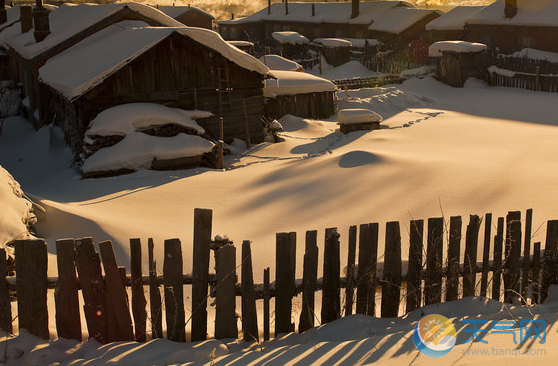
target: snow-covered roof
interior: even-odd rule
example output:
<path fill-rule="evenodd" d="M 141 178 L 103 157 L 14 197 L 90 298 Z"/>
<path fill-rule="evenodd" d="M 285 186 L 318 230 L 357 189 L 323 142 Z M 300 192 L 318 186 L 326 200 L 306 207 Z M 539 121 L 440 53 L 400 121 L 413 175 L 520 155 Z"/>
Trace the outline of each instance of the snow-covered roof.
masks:
<path fill-rule="evenodd" d="M 334 38 L 324 38 L 322 39 L 321 40 L 321 44 L 327 47 L 337 48 L 341 48 L 352 47 L 352 43 L 349 41 L 344 39 Z"/>
<path fill-rule="evenodd" d="M 268 79 L 265 81 L 264 96 L 272 98 L 281 95 L 290 95 L 305 94 L 317 92 L 337 91 L 337 87 L 330 81 L 310 74 L 300 72 L 288 71 L 273 71 L 277 79 Z"/>
<path fill-rule="evenodd" d="M 475 43 L 463 41 L 439 41 L 429 46 L 429 57 L 438 57 L 442 56 L 442 52 L 446 51 L 460 53 L 479 52 L 483 51 L 487 49 L 487 45 L 480 43 Z"/>
<path fill-rule="evenodd" d="M 172 27 L 179 27 L 183 25 L 160 11 L 150 6 L 137 3 L 112 3 L 103 5 L 87 4 L 74 5 L 68 4 L 64 4 L 49 14 L 49 18 L 50 34 L 41 42 L 36 42 L 32 31 L 16 35 L 7 40 L 8 45 L 13 48 L 24 58 L 31 59 L 74 36 L 114 14 L 126 8 L 131 10 L 156 21 L 162 25 Z"/>
<path fill-rule="evenodd" d="M 238 24 L 264 21 L 277 21 L 313 23 L 330 23 L 359 24 L 368 25 L 380 18 L 380 14 L 387 10 L 397 6 L 414 7 L 411 3 L 404 1 L 373 1 L 369 2 L 361 2 L 359 15 L 355 18 L 351 18 L 352 10 L 352 4 L 349 2 L 337 3 L 339 2 L 324 3 L 320 2 L 314 3 L 316 15 L 312 16 L 312 3 L 288 3 L 289 10 L 289 14 L 285 14 L 285 4 L 281 3 L 277 3 L 271 4 L 271 11 L 269 15 L 267 6 L 260 11 L 248 17 L 237 19 L 219 21 L 220 24 Z"/>
<path fill-rule="evenodd" d="M 296 62 L 285 58 L 278 55 L 264 55 L 258 59 L 267 66 L 270 70 L 287 71 L 302 71 L 303 67 Z"/>
<path fill-rule="evenodd" d="M 505 18 L 504 12 L 505 4 L 505 0 L 498 0 L 480 10 L 467 18 L 466 23 L 471 24 L 505 25 L 524 26 L 543 26 L 558 27 L 558 0 L 517 0 L 518 8 L 518 12 L 513 18 L 509 19 Z"/>
<path fill-rule="evenodd" d="M 68 99 L 75 99 L 102 82 L 106 78 L 167 37 L 176 32 L 210 48 L 241 67 L 265 75 L 269 74 L 269 69 L 255 58 L 224 41 L 218 33 L 207 29 L 186 27 L 147 27 L 145 23 L 136 21 L 125 21 L 109 26 L 50 59 L 39 70 L 39 79 L 57 90 Z"/>
<path fill-rule="evenodd" d="M 375 21 L 367 28 L 372 31 L 377 31 L 397 34 L 401 33 L 416 23 L 432 14 L 436 14 L 440 15 L 444 13 L 437 10 L 421 9 L 401 7 L 397 7 L 386 11 Z"/>
<path fill-rule="evenodd" d="M 430 22 L 426 26 L 426 30 L 463 30 L 467 19 L 480 10 L 484 8 L 484 6 L 457 6 L 451 10 L 446 13 L 442 15 L 438 18 Z"/>
<path fill-rule="evenodd" d="M 375 112 L 371 110 L 367 109 L 341 109 L 338 114 L 338 125 L 346 125 L 366 123 L 379 122 L 383 120 L 381 116 Z"/>
<path fill-rule="evenodd" d="M 352 38 L 351 38 L 338 38 L 347 41 L 351 43 L 353 47 L 362 48 L 364 48 L 366 44 L 366 41 L 368 41 L 368 47 L 372 47 L 376 46 L 380 44 L 379 40 L 375 39 Z M 315 38 L 314 40 L 313 38 L 313 43 L 322 44 L 323 39 L 325 38 Z"/>
<path fill-rule="evenodd" d="M 289 44 L 293 45 L 302 44 L 307 44 L 310 42 L 307 38 L 300 34 L 296 32 L 292 31 L 282 31 L 280 32 L 273 32 L 272 35 L 273 39 L 274 39 L 281 44 Z"/>
<path fill-rule="evenodd" d="M 180 16 L 191 11 L 198 12 L 214 20 L 215 20 L 214 16 L 207 12 L 201 9 L 196 7 L 186 6 L 160 6 L 160 5 L 156 7 L 158 9 L 167 15 L 175 19 Z"/>

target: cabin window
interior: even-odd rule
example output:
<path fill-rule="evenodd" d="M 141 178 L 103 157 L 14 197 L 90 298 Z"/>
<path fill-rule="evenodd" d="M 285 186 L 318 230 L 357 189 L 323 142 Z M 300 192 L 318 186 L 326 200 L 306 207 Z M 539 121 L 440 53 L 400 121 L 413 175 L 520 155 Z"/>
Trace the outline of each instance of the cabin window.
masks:
<path fill-rule="evenodd" d="M 313 38 L 321 38 L 322 36 L 321 28 L 320 27 L 316 27 L 314 28 L 313 29 Z"/>
<path fill-rule="evenodd" d="M 224 39 L 228 39 L 228 27 L 224 26 L 221 25 L 219 30 L 221 35 Z"/>
<path fill-rule="evenodd" d="M 231 40 L 236 40 L 237 38 L 238 32 L 236 27 L 231 27 L 229 31 L 229 36 Z"/>
<path fill-rule="evenodd" d="M 364 36 L 364 32 L 361 30 L 357 30 L 355 33 L 355 38 L 360 39 L 366 38 Z"/>
<path fill-rule="evenodd" d="M 273 29 L 274 32 L 278 32 L 281 31 L 281 25 L 277 24 L 274 24 Z"/>
<path fill-rule="evenodd" d="M 341 38 L 343 37 L 343 33 L 342 29 L 336 29 L 335 32 L 335 37 L 337 38 Z"/>
<path fill-rule="evenodd" d="M 282 30 L 285 31 L 291 31 L 291 26 L 289 25 L 283 25 Z"/>
<path fill-rule="evenodd" d="M 252 42 L 258 38 L 258 35 L 257 28 L 250 28 L 248 34 L 249 32 L 249 41 L 253 41 Z"/>
<path fill-rule="evenodd" d="M 486 45 L 489 49 L 493 49 L 495 46 L 495 38 L 493 34 L 481 34 L 480 37 L 480 42 Z"/>
<path fill-rule="evenodd" d="M 533 37 L 525 36 L 518 36 L 518 50 L 520 50 L 526 48 L 533 48 L 534 44 L 534 40 Z"/>

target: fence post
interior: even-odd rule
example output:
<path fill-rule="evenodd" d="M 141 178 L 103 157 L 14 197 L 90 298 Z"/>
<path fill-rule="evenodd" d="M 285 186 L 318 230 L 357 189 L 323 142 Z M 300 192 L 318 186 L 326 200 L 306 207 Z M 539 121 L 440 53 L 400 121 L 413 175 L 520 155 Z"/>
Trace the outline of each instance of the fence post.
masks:
<path fill-rule="evenodd" d="M 299 334 L 314 326 L 315 304 L 315 293 L 317 286 L 318 253 L 317 240 L 317 231 L 307 231 L 306 234 L 305 249 L 303 269 L 303 281 L 302 306 L 299 323 Z"/>
<path fill-rule="evenodd" d="M 443 236 L 443 227 L 444 223 L 443 218 L 428 218 L 428 225 L 427 248 L 426 268 L 425 287 L 425 305 L 435 304 L 441 302 L 442 284 Z"/>
<path fill-rule="evenodd" d="M 485 223 L 484 240 L 483 253 L 482 270 L 481 283 L 481 287 L 480 296 L 486 297 L 488 285 L 489 262 L 490 250 L 491 236 L 492 214 L 488 212 L 485 216 Z"/>
<path fill-rule="evenodd" d="M 540 254 L 541 242 L 535 242 L 534 245 L 533 258 L 530 279 L 531 277 L 532 291 L 531 289 L 532 297 L 532 303 L 536 305 L 539 301 L 540 283 L 540 267 L 541 269 L 540 258 L 541 260 Z"/>
<path fill-rule="evenodd" d="M 323 275 L 322 305 L 321 316 L 322 325 L 323 324 L 330 322 L 339 318 L 340 316 L 340 255 L 339 238 L 340 236 L 336 228 L 327 228 L 325 235 L 324 260 Z"/>
<path fill-rule="evenodd" d="M 111 307 L 114 315 L 115 339 L 109 339 L 109 341 L 129 341 L 134 340 L 133 328 L 127 301 L 125 287 L 122 281 L 111 241 L 99 242 L 99 247 L 105 273 L 105 290 L 111 301 L 106 304 L 107 307 Z M 110 327 L 110 319 L 106 319 L 109 321 L 107 325 Z"/>
<path fill-rule="evenodd" d="M 166 311 L 167 334 L 167 338 L 172 341 L 181 342 L 185 342 L 185 317 L 183 297 L 183 260 L 182 256 L 181 243 L 179 239 L 167 239 L 164 243 L 164 252 L 163 273 L 164 291 Z"/>
<path fill-rule="evenodd" d="M 373 316 L 375 312 L 375 300 L 376 280 L 377 258 L 379 223 L 361 224 L 360 227 L 359 245 L 358 266 L 357 291 L 356 313 L 369 315 Z"/>
<path fill-rule="evenodd" d="M 533 210 L 529 208 L 526 212 L 525 234 L 524 245 L 523 259 L 522 266 L 522 289 L 521 287 L 522 304 L 525 304 L 528 296 L 528 289 L 529 283 L 531 279 L 529 274 L 531 265 L 530 260 L 531 241 L 532 223 L 532 218 Z"/>
<path fill-rule="evenodd" d="M 521 212 L 517 211 L 509 212 L 507 216 L 506 235 L 506 254 L 504 276 L 504 287 L 505 287 L 504 302 L 513 303 L 514 298 L 518 298 L 520 279 L 520 262 L 519 264 L 521 253 Z"/>
<path fill-rule="evenodd" d="M 558 220 L 549 220 L 547 224 L 547 232 L 544 257 L 543 262 L 543 270 L 540 302 L 543 303 L 548 295 L 548 289 L 550 284 L 556 283 L 557 275 L 557 270 L 556 263 L 558 259 Z"/>
<path fill-rule="evenodd" d="M 410 223 L 410 239 L 408 265 L 407 278 L 407 289 L 406 312 L 410 312 L 421 306 L 422 297 L 421 282 L 421 278 L 423 259 L 422 261 L 424 222 L 423 220 L 412 220 Z"/>
<path fill-rule="evenodd" d="M 346 296 L 345 311 L 345 316 L 352 314 L 354 299 L 355 275 L 355 264 L 356 250 L 357 230 L 357 226 L 352 226 L 349 228 L 348 247 L 348 258 L 347 263 L 346 272 L 347 283 L 345 292 Z"/>
<path fill-rule="evenodd" d="M 292 283 L 294 283 L 294 278 L 291 278 L 292 274 L 291 255 L 289 233 L 276 233 L 276 274 L 275 291 L 276 295 L 275 300 L 275 335 L 282 333 L 288 333 L 292 331 L 291 317 L 292 297 L 293 293 L 292 288 Z"/>
<path fill-rule="evenodd" d="M 26 329 L 30 333 L 45 340 L 49 339 L 48 317 L 47 306 L 47 249 L 45 241 L 40 239 L 38 240 L 17 240 L 14 242 L 16 261 L 16 280 L 19 329 Z"/>
<path fill-rule="evenodd" d="M 494 240 L 493 279 L 492 295 L 492 299 L 499 301 L 500 299 L 500 293 L 502 272 L 503 270 L 502 266 L 503 244 L 504 218 L 498 218 L 497 233 L 495 236 Z"/>
<path fill-rule="evenodd" d="M 264 323 L 263 325 L 264 337 L 264 341 L 268 341 L 270 337 L 270 267 L 264 269 L 264 275 L 263 294 L 264 310 L 263 319 Z"/>
<path fill-rule="evenodd" d="M 236 311 L 236 249 L 232 244 L 228 244 L 216 250 L 215 256 L 216 270 L 216 307 L 215 330 L 215 338 L 219 339 L 228 338 L 238 338 L 238 333 Z"/>
<path fill-rule="evenodd" d="M 0 316 L 0 330 L 11 333 L 13 328 L 12 325 L 12 318 L 10 298 L 9 293 L 8 286 L 6 278 L 7 274 L 7 261 L 6 252 L 3 247 L 0 251 Z M 80 334 L 81 337 L 81 331 Z"/>
<path fill-rule="evenodd" d="M 386 227 L 384 266 L 383 273 L 382 290 L 381 317 L 397 317 L 399 312 L 401 279 L 401 240 L 399 222 L 387 222 Z"/>
<path fill-rule="evenodd" d="M 478 215 L 470 215 L 470 221 L 467 227 L 466 236 L 466 243 L 464 261 L 463 286 L 463 298 L 475 295 L 475 290 L 477 266 L 478 238 L 479 230 L 481 222 Z"/>
<path fill-rule="evenodd" d="M 212 210 L 195 208 L 194 213 L 193 262 L 192 279 L 192 309 L 191 332 L 191 338 L 192 342 L 205 340 L 207 336 L 207 301 L 209 278 L 210 249 L 211 245 L 212 219 Z"/>
<path fill-rule="evenodd" d="M 136 239 L 130 239 L 130 262 L 131 260 L 130 268 L 131 276 L 132 298 L 132 307 L 135 331 L 135 339 L 139 342 L 146 342 L 146 320 L 147 316 L 146 311 L 146 301 L 143 289 L 142 268 L 142 258 L 141 243 L 140 239 L 134 238 Z"/>
<path fill-rule="evenodd" d="M 461 216 L 454 216 L 450 218 L 450 229 L 448 247 L 447 281 L 446 290 L 446 301 L 450 301 L 457 300 L 459 296 L 459 282 L 461 276 L 460 265 L 460 253 L 462 234 L 462 220 Z"/>
<path fill-rule="evenodd" d="M 85 304 L 84 309 L 89 336 L 102 344 L 108 342 L 107 329 L 105 295 L 105 287 L 100 265 L 100 258 L 93 245 L 93 239 L 89 237 L 87 238 L 77 239 L 75 242 L 75 260 L 80 284 Z"/>
<path fill-rule="evenodd" d="M 255 294 L 253 278 L 251 250 L 250 246 L 251 242 L 247 240 L 244 240 L 242 246 L 241 284 L 242 300 L 242 323 L 243 339 L 246 341 L 258 341 L 259 339 L 257 320 L 257 315 L 255 301 Z"/>
<path fill-rule="evenodd" d="M 55 295 L 56 320 L 57 332 L 59 338 L 73 339 L 81 341 L 82 337 L 79 304 L 78 284 L 76 274 L 75 264 L 74 239 L 62 239 L 56 241 L 56 251 L 58 270 L 58 280 Z M 0 261 L 2 259 L 0 253 Z"/>
<path fill-rule="evenodd" d="M 162 312 L 161 295 L 157 281 L 157 275 L 156 262 L 154 259 L 154 243 L 152 238 L 148 238 L 149 279 L 150 299 L 150 309 L 152 329 L 152 339 L 162 338 L 163 334 L 162 329 Z"/>

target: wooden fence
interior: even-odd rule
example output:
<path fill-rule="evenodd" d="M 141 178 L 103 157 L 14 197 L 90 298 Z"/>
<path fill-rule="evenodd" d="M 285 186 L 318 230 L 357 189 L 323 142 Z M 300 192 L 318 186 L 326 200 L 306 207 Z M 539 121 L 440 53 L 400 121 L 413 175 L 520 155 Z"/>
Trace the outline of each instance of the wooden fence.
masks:
<path fill-rule="evenodd" d="M 141 340 L 163 337 L 162 316 L 162 297 L 165 305 L 167 339 L 180 342 L 186 341 L 186 325 L 191 324 L 191 341 L 206 340 L 208 297 L 215 296 L 216 313 L 214 334 L 216 338 L 238 338 L 235 298 L 241 295 L 241 326 L 244 340 L 259 340 L 256 300 L 263 299 L 263 338 L 269 340 L 271 319 L 270 298 L 275 297 L 274 325 L 276 334 L 294 331 L 303 332 L 316 324 L 315 291 L 322 290 L 321 325 L 352 313 L 395 317 L 402 314 L 400 307 L 409 312 L 422 306 L 477 295 L 507 302 L 538 303 L 546 298 L 549 285 L 556 282 L 558 253 L 558 220 L 548 221 L 544 254 L 541 258 L 541 242 L 532 243 L 532 210 L 527 210 L 524 221 L 519 210 L 493 221 L 491 213 L 482 218 L 471 214 L 464 236 L 461 216 L 451 217 L 448 222 L 442 217 L 410 221 L 407 272 L 403 272 L 401 226 L 399 222 L 386 222 L 382 271 L 378 259 L 380 224 L 374 223 L 351 226 L 344 244 L 348 246 L 346 277 L 341 277 L 340 235 L 336 227 L 325 229 L 322 278 L 318 280 L 318 231 L 305 232 L 302 282 L 296 280 L 296 257 L 297 233 L 276 233 L 276 258 L 275 283 L 270 283 L 270 268 L 264 269 L 264 284 L 254 285 L 252 274 L 251 242 L 242 241 L 241 262 L 237 267 L 235 246 L 228 240 L 212 240 L 212 210 L 196 209 L 194 216 L 192 274 L 183 275 L 183 256 L 180 239 L 169 239 L 164 242 L 163 276 L 158 276 L 153 254 L 154 242 L 148 241 L 148 276 L 143 276 L 140 239 L 130 239 L 130 275 L 117 264 L 111 241 L 98 243 L 100 257 L 91 238 L 57 240 L 56 245 L 59 276 L 57 280 L 47 279 L 47 249 L 44 240 L 15 241 L 16 278 L 0 276 L 0 328 L 11 332 L 12 321 L 9 290 L 16 290 L 19 327 L 48 340 L 47 288 L 55 288 L 56 326 L 59 337 L 81 340 L 79 297 L 81 291 L 89 336 L 101 343 L 123 340 Z M 186 322 L 183 285 L 192 285 L 191 318 Z M 302 306 L 297 329 L 292 311 L 293 296 L 302 292 Z M 151 330 L 148 338 L 146 304 L 143 286 L 148 286 Z M 215 252 L 216 275 L 209 274 L 211 249 Z M 125 286 L 131 286 L 131 314 Z M 380 313 L 376 315 L 376 299 L 381 291 Z M 0 271 L 6 272 L 6 260 L 0 262 Z M 240 287 L 235 273 L 240 268 Z M 479 244 L 481 228 L 485 239 Z M 482 261 L 476 262 L 480 250 Z M 461 248 L 464 237 L 464 256 Z"/>
<path fill-rule="evenodd" d="M 492 86 L 499 86 L 519 88 L 536 91 L 551 92 L 558 92 L 558 63 L 549 62 L 545 60 L 541 60 L 504 56 L 500 55 L 496 56 L 492 55 L 490 63 L 498 68 L 507 71 L 503 73 L 491 72 L 489 81 Z"/>
<path fill-rule="evenodd" d="M 392 84 L 400 83 L 404 80 L 396 75 L 382 75 L 365 78 L 350 78 L 333 80 L 332 82 L 340 89 L 351 89 L 370 88 L 382 86 Z"/>

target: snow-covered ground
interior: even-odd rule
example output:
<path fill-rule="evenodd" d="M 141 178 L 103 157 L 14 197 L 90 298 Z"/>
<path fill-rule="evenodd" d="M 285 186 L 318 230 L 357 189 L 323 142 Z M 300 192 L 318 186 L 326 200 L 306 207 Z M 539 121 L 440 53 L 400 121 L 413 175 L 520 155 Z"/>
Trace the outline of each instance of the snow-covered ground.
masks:
<path fill-rule="evenodd" d="M 384 129 L 343 135 L 338 130 L 336 115 L 325 121 L 306 120 L 291 116 L 282 117 L 282 142 L 275 144 L 265 143 L 244 151 L 234 148 L 236 154 L 228 157 L 229 168 L 221 171 L 202 168 L 168 172 L 141 171 L 127 176 L 81 181 L 79 172 L 71 168 L 72 158 L 57 129 L 48 127 L 35 132 L 21 117 L 6 119 L 0 139 L 0 164 L 10 172 L 28 194 L 38 199 L 47 210 L 45 221 L 37 225 L 38 235 L 45 237 L 52 253 L 57 238 L 93 236 L 96 241 L 113 240 L 119 264 L 128 265 L 128 238 L 141 237 L 145 248 L 148 236 L 156 240 L 156 258 L 161 264 L 163 239 L 178 237 L 182 240 L 185 272 L 191 271 L 193 211 L 197 207 L 214 209 L 213 234 L 226 234 L 238 244 L 245 239 L 251 239 L 255 280 L 261 281 L 263 269 L 271 266 L 274 281 L 275 232 L 297 231 L 297 278 L 301 277 L 305 230 L 320 230 L 318 245 L 323 248 L 323 229 L 338 226 L 341 236 L 341 258 L 346 258 L 348 226 L 370 222 L 380 222 L 382 239 L 385 222 L 399 220 L 402 224 L 403 258 L 407 255 L 408 242 L 407 227 L 409 220 L 429 217 L 491 213 L 502 217 L 509 210 L 534 209 L 533 241 L 545 241 L 547 219 L 558 219 L 558 212 L 554 206 L 558 176 L 558 133 L 555 107 L 558 103 L 558 94 L 533 92 L 517 89 L 487 87 L 479 81 L 471 80 L 460 90 L 426 78 L 408 80 L 402 85 L 358 90 L 339 93 L 338 108 L 370 108 L 383 117 Z M 303 335 L 290 335 L 267 344 L 251 346 L 251 350 L 217 358 L 225 350 L 219 341 L 199 345 L 201 357 L 211 362 L 213 348 L 216 364 L 307 364 L 365 364 L 380 359 L 383 364 L 448 365 L 460 358 L 467 345 L 457 347 L 447 356 L 435 361 L 418 355 L 412 341 L 412 329 L 422 312 L 437 312 L 457 320 L 482 314 L 493 319 L 509 319 L 511 315 L 501 304 L 478 299 L 466 299 L 456 303 L 424 309 L 398 320 L 351 317 Z M 58 350 L 71 359 L 101 358 L 89 364 L 104 364 L 121 360 L 121 364 L 180 364 L 191 360 L 193 350 L 188 346 L 176 347 L 163 340 L 143 346 L 133 343 L 98 346 L 91 343 L 78 346 L 59 340 L 44 350 L 24 354 L 28 359 L 12 361 L 11 365 L 52 363 L 56 359 L 47 359 Z M 468 355 L 455 364 L 530 364 L 524 357 L 483 357 Z M 554 325 L 558 306 L 536 307 L 552 325 L 548 332 L 547 345 L 556 345 Z M 490 334 L 486 338 L 498 348 L 515 348 L 510 334 Z M 165 354 L 159 363 L 141 353 L 154 349 Z M 511 311 L 514 317 L 527 317 L 525 308 Z M 547 354 L 556 356 L 556 347 L 546 346 Z M 248 345 L 241 343 L 231 348 L 234 352 Z M 8 340 L 8 351 L 19 343 Z M 29 340 L 20 342 L 31 348 L 34 343 Z M 61 364 L 70 363 L 59 357 Z M 77 360 L 73 365 L 86 364 Z"/>

